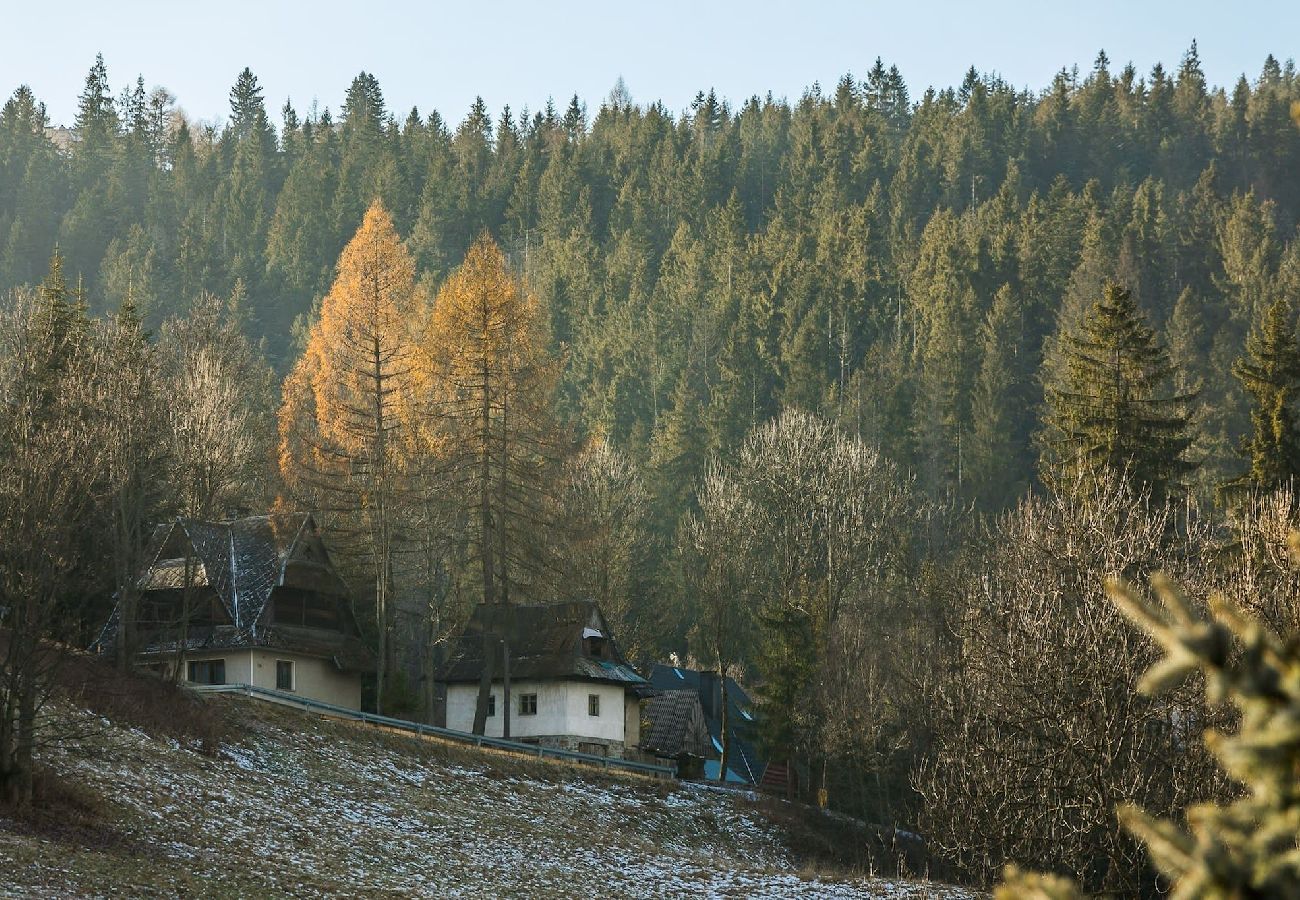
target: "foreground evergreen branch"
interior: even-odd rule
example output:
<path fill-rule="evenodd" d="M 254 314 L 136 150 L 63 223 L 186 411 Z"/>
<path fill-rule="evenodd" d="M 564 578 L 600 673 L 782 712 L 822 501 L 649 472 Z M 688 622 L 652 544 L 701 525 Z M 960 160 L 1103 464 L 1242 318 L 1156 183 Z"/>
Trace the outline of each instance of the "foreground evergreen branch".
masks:
<path fill-rule="evenodd" d="M 1221 596 L 1211 598 L 1212 622 L 1198 621 L 1175 585 L 1158 577 L 1152 583 L 1163 609 L 1145 600 L 1124 584 L 1114 583 L 1107 588 L 1112 599 L 1128 617 L 1164 647 L 1167 656 L 1144 676 L 1138 689 L 1151 695 L 1170 690 L 1198 670 L 1205 675 L 1207 700 L 1216 705 L 1231 700 L 1242 716 L 1237 734 L 1207 731 L 1205 742 L 1229 776 L 1247 788 L 1244 797 L 1228 805 L 1200 804 L 1188 808 L 1189 834 L 1168 821 L 1156 820 L 1134 806 L 1121 807 L 1118 814 L 1125 827 L 1145 842 L 1157 867 L 1174 881 L 1173 897 L 1300 896 L 1300 781 L 1295 777 L 1300 770 L 1300 645 L 1294 637 L 1285 641 Z M 1300 549 L 1300 535 L 1292 534 L 1289 542 L 1293 560 Z M 1242 652 L 1232 653 L 1234 642 L 1240 645 Z"/>
<path fill-rule="evenodd" d="M 1207 730 L 1205 742 L 1227 774 L 1245 787 L 1244 796 L 1228 805 L 1196 804 L 1187 809 L 1187 832 L 1171 821 L 1154 818 L 1132 804 L 1117 809 L 1121 824 L 1145 843 L 1156 867 L 1173 882 L 1173 898 L 1300 897 L 1300 679 L 1300 638 L 1283 639 L 1222 596 L 1211 597 L 1211 621 L 1197 617 L 1178 588 L 1165 577 L 1151 579 L 1158 605 L 1119 581 L 1108 584 L 1108 595 L 1124 614 L 1163 647 L 1166 656 L 1143 676 L 1138 689 L 1149 696 L 1170 692 L 1196 672 L 1204 674 L 1207 700 L 1214 706 L 1230 701 L 1241 714 L 1240 726 L 1235 734 Z M 1078 896 L 1077 888 L 1062 879 L 1026 874 L 1009 867 L 998 898 L 1062 898 Z M 1300 553 L 1300 534 L 1293 533 L 1288 540 L 1293 561 Z"/>

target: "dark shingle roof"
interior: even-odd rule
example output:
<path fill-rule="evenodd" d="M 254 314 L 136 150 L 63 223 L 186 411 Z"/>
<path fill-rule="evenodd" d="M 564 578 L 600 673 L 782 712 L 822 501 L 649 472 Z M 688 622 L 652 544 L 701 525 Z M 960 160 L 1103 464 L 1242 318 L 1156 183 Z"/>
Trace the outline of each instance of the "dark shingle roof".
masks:
<path fill-rule="evenodd" d="M 236 626 L 255 629 L 264 617 L 271 594 L 279 585 L 297 586 L 285 579 L 287 562 L 300 542 L 317 539 L 316 525 L 310 514 L 296 513 L 252 517 L 218 522 L 182 518 L 156 528 L 148 556 L 150 563 L 139 584 L 143 591 L 182 587 L 184 561 L 176 556 L 192 551 L 198 562 L 195 585 L 212 587 Z M 325 556 L 312 564 L 325 576 L 330 593 L 346 594 L 345 586 Z"/>
<path fill-rule="evenodd" d="M 505 641 L 510 652 L 510 674 L 512 679 L 540 679 L 577 678 L 642 686 L 646 681 L 624 659 L 597 605 L 591 601 L 571 601 L 558 604 L 477 606 L 462 634 L 452 644 L 448 661 L 439 674 L 439 680 L 446 682 L 477 682 L 483 669 L 484 631 Z M 604 638 L 604 649 L 599 657 L 589 655 L 584 646 L 584 631 L 590 629 Z M 500 676 L 500 656 L 494 661 L 495 675 Z M 500 642 L 494 639 L 493 646 L 500 647 Z"/>
<path fill-rule="evenodd" d="M 177 557 L 190 557 L 192 585 L 211 588 L 225 610 L 231 624 L 188 628 L 187 650 L 269 646 L 333 657 L 341 668 L 363 670 L 374 667 L 371 653 L 360 641 L 346 596 L 346 586 L 329 561 L 310 514 L 297 513 L 250 517 L 216 522 L 182 518 L 155 528 L 147 558 L 150 564 L 138 583 L 143 592 L 175 590 L 184 586 L 185 559 Z M 269 619 L 270 600 L 278 586 L 313 591 L 334 598 L 347 627 L 337 635 L 314 629 L 275 626 Z M 165 633 L 142 651 L 144 655 L 176 652 L 180 642 Z M 102 650 L 113 644 L 117 610 L 97 643 Z"/>
<path fill-rule="evenodd" d="M 640 743 L 641 749 L 664 756 L 676 757 L 684 753 L 707 759 L 717 757 L 698 696 L 693 690 L 673 690 L 664 692 L 647 701 L 643 713 L 644 722 Z"/>
<path fill-rule="evenodd" d="M 728 705 L 728 723 L 731 741 L 730 780 L 757 783 L 766 768 L 767 758 L 759 750 L 755 716 L 749 696 L 733 679 L 727 677 L 725 693 Z M 721 719 L 719 705 L 718 677 L 716 673 L 656 664 L 651 671 L 649 679 L 651 687 L 660 691 L 691 691 L 699 698 L 715 750 L 721 752 Z"/>

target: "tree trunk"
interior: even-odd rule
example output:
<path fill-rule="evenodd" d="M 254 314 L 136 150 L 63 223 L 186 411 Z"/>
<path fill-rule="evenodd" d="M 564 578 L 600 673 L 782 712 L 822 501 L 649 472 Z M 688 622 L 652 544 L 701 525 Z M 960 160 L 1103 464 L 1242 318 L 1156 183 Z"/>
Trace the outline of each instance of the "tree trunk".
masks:
<path fill-rule="evenodd" d="M 726 689 L 727 673 L 729 666 L 720 662 L 719 669 L 720 719 L 720 733 L 722 746 L 719 776 L 720 783 L 726 784 L 731 756 L 731 743 L 729 729 L 729 722 L 728 701 Z"/>
<path fill-rule="evenodd" d="M 374 442 L 371 463 L 370 479 L 375 491 L 371 525 L 372 559 L 375 569 L 375 611 L 378 634 L 378 651 L 376 681 L 376 711 L 383 715 L 385 689 L 388 673 L 388 554 L 387 515 L 385 491 L 386 485 L 386 463 L 383 356 L 379 333 L 375 333 L 371 340 L 371 357 L 373 385 Z M 372 274 L 372 288 L 378 298 L 379 290 Z"/>
<path fill-rule="evenodd" d="M 491 693 L 494 670 L 496 638 L 489 623 L 485 623 L 483 634 L 483 666 L 480 677 L 479 689 L 472 729 L 473 733 L 479 735 L 485 734 L 488 704 Z"/>
<path fill-rule="evenodd" d="M 483 358 L 481 373 L 483 390 L 480 407 L 480 464 L 479 483 L 480 551 L 483 585 L 484 623 L 482 652 L 483 662 L 472 732 L 481 735 L 485 733 L 488 703 L 490 698 L 495 651 L 494 623 L 496 618 L 494 607 L 497 602 L 493 553 L 492 483 L 491 474 L 490 389 L 490 375 L 486 353 Z"/>
<path fill-rule="evenodd" d="M 502 643 L 503 661 L 503 701 L 502 705 L 503 727 L 503 738 L 507 739 L 511 737 L 510 725 L 511 707 L 511 692 L 509 646 L 508 642 L 503 639 Z"/>

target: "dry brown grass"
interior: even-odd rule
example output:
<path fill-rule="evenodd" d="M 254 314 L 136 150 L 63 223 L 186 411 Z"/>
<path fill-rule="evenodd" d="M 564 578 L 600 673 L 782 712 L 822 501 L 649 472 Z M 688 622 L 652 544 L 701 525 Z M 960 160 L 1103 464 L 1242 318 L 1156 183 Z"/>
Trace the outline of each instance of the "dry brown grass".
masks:
<path fill-rule="evenodd" d="M 138 728 L 155 737 L 170 738 L 207 755 L 213 755 L 221 742 L 229 737 L 231 725 L 221 706 L 208 703 L 183 687 L 149 673 L 135 671 L 121 672 L 104 659 L 87 653 L 69 650 L 55 669 L 58 697 L 122 726 Z"/>

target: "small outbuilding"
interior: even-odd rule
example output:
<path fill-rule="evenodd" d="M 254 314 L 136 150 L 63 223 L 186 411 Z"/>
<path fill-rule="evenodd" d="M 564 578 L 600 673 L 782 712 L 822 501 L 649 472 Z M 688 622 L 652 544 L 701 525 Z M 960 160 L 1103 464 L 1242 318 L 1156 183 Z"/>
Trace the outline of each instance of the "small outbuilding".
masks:
<path fill-rule="evenodd" d="M 485 735 L 615 758 L 629 756 L 640 742 L 640 698 L 649 693 L 647 682 L 622 656 L 615 638 L 597 605 L 590 600 L 538 605 L 478 605 L 462 633 L 453 641 L 447 662 L 437 676 L 446 692 L 446 728 L 472 732 L 484 668 L 488 666 L 491 688 L 487 706 Z"/>
<path fill-rule="evenodd" d="M 665 693 L 688 692 L 697 698 L 714 752 L 707 757 L 704 766 L 705 778 L 721 781 L 720 760 L 722 747 L 723 705 L 726 704 L 726 723 L 731 752 L 725 782 L 756 785 L 763 781 L 768 765 L 759 745 L 755 715 L 751 698 L 733 678 L 721 678 L 716 672 L 695 670 L 656 663 L 649 678 L 652 689 Z"/>
<path fill-rule="evenodd" d="M 720 757 L 713 744 L 708 724 L 698 695 L 692 690 L 667 690 L 652 697 L 643 703 L 641 752 L 662 761 L 670 760 L 676 763 L 680 777 L 704 778 L 706 761 Z"/>

